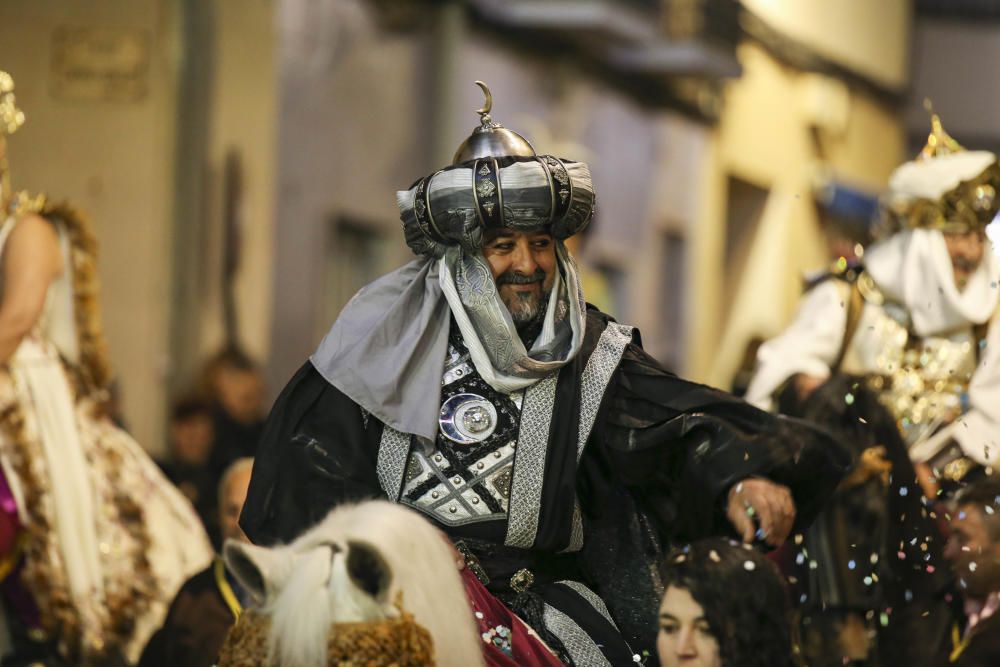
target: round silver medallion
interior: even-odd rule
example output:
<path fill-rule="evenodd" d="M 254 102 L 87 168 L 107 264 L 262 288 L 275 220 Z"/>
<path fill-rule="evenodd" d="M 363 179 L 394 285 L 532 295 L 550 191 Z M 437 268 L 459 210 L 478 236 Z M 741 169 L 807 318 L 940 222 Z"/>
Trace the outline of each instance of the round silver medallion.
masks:
<path fill-rule="evenodd" d="M 493 420 L 489 412 L 482 406 L 477 405 L 466 410 L 462 418 L 465 429 L 469 432 L 475 434 L 481 433 L 489 429 L 493 424 Z"/>
<path fill-rule="evenodd" d="M 470 444 L 483 441 L 492 435 L 497 426 L 497 412 L 495 407 L 485 398 L 477 394 L 463 393 L 451 397 L 443 403 L 439 416 L 439 423 L 442 434 L 451 441 L 461 444 Z"/>

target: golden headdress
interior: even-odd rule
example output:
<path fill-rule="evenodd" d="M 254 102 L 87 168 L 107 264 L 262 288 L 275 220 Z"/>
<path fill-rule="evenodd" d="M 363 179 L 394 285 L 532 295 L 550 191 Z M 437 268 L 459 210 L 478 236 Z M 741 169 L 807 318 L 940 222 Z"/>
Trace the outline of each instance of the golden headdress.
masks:
<path fill-rule="evenodd" d="M 17 107 L 14 92 L 14 81 L 10 74 L 0 69 L 0 210 L 6 212 L 13 198 L 6 152 L 6 136 L 15 133 L 25 121 L 24 113 Z"/>
<path fill-rule="evenodd" d="M 1000 208 L 1000 167 L 996 155 L 987 151 L 968 151 L 946 132 L 938 115 L 932 111 L 928 102 L 927 107 L 931 114 L 931 130 L 926 144 L 917 157 L 896 169 L 891 176 L 886 204 L 887 215 L 897 228 L 924 228 L 959 233 L 982 229 L 992 221 Z"/>

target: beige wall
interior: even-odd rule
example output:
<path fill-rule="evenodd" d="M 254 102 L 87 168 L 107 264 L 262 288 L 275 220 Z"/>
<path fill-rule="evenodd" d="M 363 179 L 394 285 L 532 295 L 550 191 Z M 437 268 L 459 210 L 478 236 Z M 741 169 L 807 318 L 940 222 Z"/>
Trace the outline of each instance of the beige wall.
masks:
<path fill-rule="evenodd" d="M 832 171 L 840 178 L 876 192 L 884 186 L 889 173 L 903 157 L 905 137 L 896 113 L 860 92 L 779 63 L 764 48 L 748 42 L 738 50 L 745 75 L 730 84 L 702 187 L 702 202 L 691 263 L 692 302 L 698 306 L 689 310 L 690 376 L 728 388 L 748 342 L 755 334 L 767 338 L 778 333 L 791 317 L 800 294 L 804 273 L 823 269 L 830 264 L 812 197 L 812 181 L 819 164 Z M 724 292 L 724 257 L 729 177 L 735 177 L 769 191 L 755 234 L 747 241 L 745 269 L 729 295 Z"/>
<path fill-rule="evenodd" d="M 221 284 L 224 170 L 227 153 L 234 150 L 239 155 L 242 167 L 242 200 L 240 209 L 242 256 L 235 289 L 239 336 L 247 351 L 264 362 L 269 354 L 274 233 L 274 182 L 276 146 L 277 84 L 275 65 L 275 8 L 272 0 L 215 0 L 215 45 L 209 147 L 207 151 L 209 230 L 206 260 L 208 282 L 203 292 L 198 355 L 204 357 L 214 353 L 223 342 L 222 303 Z"/>
<path fill-rule="evenodd" d="M 101 246 L 100 273 L 103 285 L 103 316 L 115 370 L 120 380 L 126 421 L 141 443 L 155 453 L 162 450 L 170 374 L 180 365 L 170 357 L 171 318 L 193 318 L 199 329 L 192 348 L 178 351 L 186 357 L 201 358 L 215 349 L 222 339 L 220 307 L 222 172 L 226 151 L 235 147 L 244 159 L 243 260 L 236 286 L 242 340 L 252 354 L 264 359 L 268 355 L 274 206 L 273 185 L 275 103 L 273 8 L 272 0 L 215 0 L 211 12 L 214 16 L 209 139 L 206 154 L 204 249 L 178 248 L 199 258 L 193 270 L 203 283 L 196 312 L 182 311 L 173 303 L 174 183 L 180 60 L 183 53 L 181 3 L 164 0 L 5 0 L 0 3 L 0 66 L 15 77 L 17 99 L 29 120 L 9 143 L 15 188 L 39 190 L 70 199 L 91 214 Z M 118 27 L 142 31 L 150 41 L 147 95 L 133 102 L 65 101 L 51 95 L 52 34 L 60 27 Z"/>
<path fill-rule="evenodd" d="M 10 141 L 10 154 L 15 188 L 44 191 L 57 198 L 68 198 L 91 215 L 101 246 L 100 274 L 103 285 L 104 318 L 114 367 L 120 379 L 128 425 L 144 445 L 156 449 L 162 440 L 163 391 L 167 362 L 167 323 L 170 293 L 169 256 L 172 185 L 172 166 L 176 37 L 174 3 L 166 0 L 4 0 L 0 5 L 0 69 L 7 69 L 15 78 L 17 100 L 27 116 L 27 123 Z M 147 74 L 148 94 L 136 102 L 62 101 L 50 96 L 52 31 L 61 27 L 122 27 L 143 31 L 150 40 L 150 62 Z"/>
<path fill-rule="evenodd" d="M 876 81 L 893 90 L 903 90 L 909 78 L 908 55 L 912 0 L 741 0 L 743 4 L 772 27 L 823 56 Z"/>

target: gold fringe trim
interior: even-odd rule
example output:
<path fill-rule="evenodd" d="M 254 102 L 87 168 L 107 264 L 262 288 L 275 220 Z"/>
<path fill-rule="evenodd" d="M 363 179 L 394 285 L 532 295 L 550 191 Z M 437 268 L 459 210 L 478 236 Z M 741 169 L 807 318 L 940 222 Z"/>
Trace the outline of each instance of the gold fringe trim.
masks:
<path fill-rule="evenodd" d="M 19 192 L 13 207 L 15 216 L 36 213 L 64 226 L 69 240 L 74 299 L 74 313 L 80 356 L 78 365 L 62 360 L 63 371 L 73 380 L 75 410 L 82 439 L 90 442 L 89 461 L 108 476 L 98 482 L 107 484 L 108 497 L 97 502 L 97 512 L 106 512 L 108 521 L 121 526 L 129 544 L 125 553 L 113 555 L 101 554 L 105 588 L 105 604 L 96 610 L 97 625 L 86 623 L 73 600 L 53 523 L 54 519 L 46 462 L 39 442 L 27 435 L 24 410 L 16 398 L 13 376 L 0 378 L 0 382 L 10 382 L 10 403 L 0 409 L 0 428 L 7 439 L 8 458 L 24 492 L 25 535 L 23 580 L 34 597 L 46 635 L 56 638 L 61 655 L 73 664 L 96 665 L 123 651 L 134 633 L 136 620 L 143 616 L 157 592 L 156 583 L 147 555 L 152 544 L 140 502 L 114 481 L 120 478 L 124 462 L 114 442 L 115 428 L 96 415 L 97 409 L 80 411 L 82 401 L 96 405 L 102 401 L 111 378 L 107 347 L 100 319 L 97 240 L 87 219 L 80 211 L 66 203 L 51 204 L 44 195 L 31 196 Z M 83 429 L 79 419 L 98 419 Z M 109 572 L 123 573 L 114 578 Z"/>
<path fill-rule="evenodd" d="M 78 636 L 80 632 L 79 618 L 71 602 L 61 554 L 58 550 L 49 551 L 49 540 L 53 530 L 49 516 L 50 512 L 41 496 L 41 483 L 36 474 L 39 466 L 33 465 L 29 457 L 30 446 L 25 430 L 24 414 L 20 403 L 14 400 L 0 412 L 0 427 L 10 442 L 9 459 L 14 471 L 24 488 L 24 508 L 19 508 L 27 518 L 24 528 L 27 537 L 24 544 L 25 566 L 22 575 L 26 586 L 34 593 L 35 602 L 38 607 L 43 627 L 49 635 L 65 632 L 70 636 Z M 9 375 L 7 381 L 13 384 L 13 377 Z"/>
<path fill-rule="evenodd" d="M 341 667 L 431 667 L 435 665 L 433 641 L 428 631 L 417 623 L 411 614 L 402 611 L 401 617 L 379 621 L 335 624 L 331 626 L 328 638 L 327 665 Z M 261 667 L 267 665 L 270 618 L 248 609 L 231 629 L 220 651 L 218 667 Z"/>
<path fill-rule="evenodd" d="M 99 627 L 85 627 L 81 612 L 74 603 L 67 579 L 65 565 L 53 523 L 53 511 L 45 460 L 39 442 L 28 436 L 23 409 L 19 401 L 13 400 L 0 411 L 0 428 L 8 441 L 6 447 L 10 462 L 23 490 L 24 498 L 25 527 L 23 579 L 38 606 L 43 630 L 47 636 L 57 639 L 60 654 L 74 664 L 96 665 L 121 652 L 132 638 L 136 620 L 144 614 L 156 592 L 155 580 L 147 556 L 151 541 L 140 504 L 115 482 L 121 475 L 122 459 L 113 444 L 99 437 L 89 459 L 102 459 L 111 490 L 109 507 L 102 508 L 102 501 L 98 498 L 97 509 L 109 513 L 108 520 L 122 526 L 130 544 L 125 553 L 118 555 L 101 554 L 105 591 L 105 603 L 98 611 Z M 94 424 L 94 436 L 108 436 L 112 427 Z M 112 578 L 108 572 L 120 572 L 119 576 Z M 127 565 L 121 563 L 122 557 L 131 562 Z M 14 382 L 9 375 L 3 381 Z"/>

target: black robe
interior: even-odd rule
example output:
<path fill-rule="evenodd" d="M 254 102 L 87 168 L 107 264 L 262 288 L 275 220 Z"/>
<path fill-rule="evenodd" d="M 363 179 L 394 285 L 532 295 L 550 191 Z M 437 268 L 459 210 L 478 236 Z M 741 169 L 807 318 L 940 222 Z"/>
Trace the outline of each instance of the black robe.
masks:
<path fill-rule="evenodd" d="M 217 582 L 215 571 L 216 565 L 214 561 L 208 568 L 196 574 L 184 583 L 172 602 L 163 625 L 150 639 L 142 655 L 137 667 L 163 667 L 183 665 L 187 667 L 211 667 L 216 664 L 219 652 L 236 618 L 228 606 Z"/>
<path fill-rule="evenodd" d="M 581 352 L 559 372 L 541 479 L 537 532 L 529 549 L 511 549 L 487 526 L 444 528 L 452 537 L 469 543 L 489 578 L 488 588 L 533 622 L 545 603 L 559 607 L 598 641 L 611 665 L 654 647 L 660 585 L 655 572 L 667 545 L 732 532 L 725 515 L 726 496 L 733 483 L 751 476 L 765 476 L 790 488 L 797 506 L 797 527 L 805 526 L 831 494 L 850 463 L 850 456 L 823 432 L 799 422 L 769 415 L 726 393 L 676 377 L 643 351 L 636 331 L 612 371 L 582 455 L 577 454 L 584 371 L 613 319 L 590 307 Z M 384 426 L 305 364 L 294 376 L 274 405 L 259 448 L 241 525 L 254 543 L 288 542 L 322 519 L 334 505 L 347 501 L 384 496 L 378 473 L 378 454 Z M 614 623 L 607 622 L 572 591 L 555 583 L 567 579 L 582 582 L 601 596 Z M 572 539 L 574 508 L 578 500 L 584 520 L 584 547 L 577 553 L 564 553 Z M 510 575 L 523 567 L 533 571 L 536 581 L 529 596 L 511 591 Z"/>
<path fill-rule="evenodd" d="M 1000 614 L 994 614 L 985 620 L 981 621 L 965 639 L 964 647 L 959 648 L 963 642 L 952 641 L 942 648 L 936 659 L 933 663 L 933 667 L 995 667 L 1000 664 Z M 956 624 L 952 633 L 958 634 L 960 625 Z M 965 624 L 963 619 L 960 623 Z"/>

